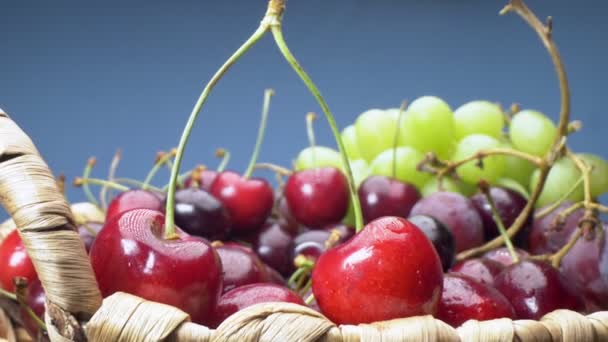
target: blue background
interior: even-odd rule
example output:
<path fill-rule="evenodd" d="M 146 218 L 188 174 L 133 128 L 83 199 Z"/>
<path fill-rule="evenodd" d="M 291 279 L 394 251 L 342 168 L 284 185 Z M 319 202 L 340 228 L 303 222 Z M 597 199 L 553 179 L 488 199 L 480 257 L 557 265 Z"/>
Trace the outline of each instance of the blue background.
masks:
<path fill-rule="evenodd" d="M 175 146 L 190 111 L 203 85 L 217 68 L 256 27 L 265 10 L 266 1 L 158 1 L 0 1 L 0 104 L 31 136 L 54 171 L 65 173 L 70 180 L 79 175 L 89 155 L 97 156 L 99 163 L 94 175 L 103 178 L 114 150 L 121 147 L 125 155 L 118 174 L 142 179 L 150 167 L 157 150 Z M 283 29 L 289 45 L 322 90 L 341 128 L 352 122 L 360 112 L 373 107 L 398 107 L 402 100 L 430 94 L 444 98 L 453 108 L 472 99 L 486 99 L 541 110 L 556 120 L 559 107 L 559 94 L 552 65 L 535 34 L 514 14 L 498 17 L 503 1 L 474 0 L 396 1 L 333 0 L 289 1 Z M 214 168 L 217 162 L 212 153 L 220 145 L 233 151 L 232 169 L 244 171 L 254 143 L 264 88 L 271 87 L 277 91 L 271 106 L 268 130 L 260 160 L 288 165 L 299 150 L 307 145 L 304 122 L 305 112 L 320 110 L 309 93 L 283 60 L 269 35 L 257 46 L 221 81 L 204 109 L 186 153 L 185 166 L 204 163 Z M 541 17 L 554 15 L 554 36 L 562 52 L 571 82 L 573 118 L 583 120 L 585 129 L 570 140 L 575 150 L 592 152 L 608 157 L 605 150 L 607 55 L 608 22 L 602 15 L 608 7 L 606 1 L 528 1 Z M 334 146 L 326 121 L 317 123 L 317 138 L 320 143 Z M 69 189 L 68 196 L 73 200 L 83 199 L 80 189 Z M 164 172 L 155 182 L 162 185 L 167 178 Z"/>

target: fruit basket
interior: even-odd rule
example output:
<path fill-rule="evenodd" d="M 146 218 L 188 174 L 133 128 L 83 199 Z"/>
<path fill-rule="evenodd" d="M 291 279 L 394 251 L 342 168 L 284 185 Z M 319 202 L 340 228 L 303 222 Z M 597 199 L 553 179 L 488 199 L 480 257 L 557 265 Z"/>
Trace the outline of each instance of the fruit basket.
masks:
<path fill-rule="evenodd" d="M 604 242 L 604 231 L 597 214 L 608 210 L 596 202 L 592 183 L 596 184 L 602 162 L 575 154 L 566 145 L 567 136 L 581 128 L 570 120 L 568 85 L 563 65 L 551 36 L 551 23 L 542 24 L 521 0 L 512 0 L 503 11 L 517 13 L 536 31 L 553 59 L 562 91 L 562 106 L 559 125 L 553 128 L 540 114 L 522 110 L 510 120 L 511 127 L 541 122 L 543 132 L 554 130 L 556 134 L 531 138 L 538 142 L 549 141 L 541 151 L 533 150 L 543 143 L 517 149 L 503 148 L 468 126 L 468 110 L 460 110 L 464 133 L 451 160 L 443 160 L 441 146 L 424 156 L 415 171 L 435 173 L 441 190 L 443 177 L 462 178 L 476 184 L 481 191 L 470 199 L 444 191 L 421 199 L 415 187 L 386 178 L 370 177 L 356 185 L 347 129 L 341 135 L 321 94 L 290 51 L 280 30 L 285 1 L 270 0 L 267 12 L 258 29 L 215 74 L 197 101 L 176 151 L 159 157 L 159 165 L 174 157 L 168 189 L 150 192 L 147 180 L 138 191 L 115 185 L 122 191 L 104 212 L 91 203 L 70 205 L 32 141 L 4 111 L 0 109 L 0 200 L 13 219 L 0 225 L 0 246 L 12 245 L 23 267 L 14 274 L 0 267 L 0 341 L 32 341 L 28 332 L 36 331 L 37 340 L 68 341 L 608 341 L 608 311 L 581 309 L 582 302 L 558 273 L 559 264 L 583 237 Z M 345 217 L 351 200 L 356 235 L 347 240 L 337 228 L 324 232 L 322 250 L 313 261 L 302 250 L 294 254 L 296 269 L 289 282 L 319 305 L 314 310 L 290 290 L 276 285 L 251 289 L 263 282 L 271 282 L 271 274 L 247 247 L 192 237 L 175 226 L 193 231 L 205 229 L 205 239 L 224 240 L 228 227 L 241 233 L 265 225 L 270 209 L 259 220 L 255 213 L 267 200 L 275 206 L 274 190 L 261 180 L 249 177 L 255 165 L 272 91 L 265 92 L 261 129 L 252 160 L 244 177 L 227 171 L 215 175 L 208 192 L 199 192 L 205 181 L 202 168 L 191 171 L 188 181 L 195 185 L 178 189 L 180 163 L 192 126 L 214 85 L 247 50 L 270 31 L 280 51 L 319 103 L 330 124 L 340 151 L 338 166 L 318 168 L 313 137 L 311 153 L 302 160 L 312 160 L 313 172 L 302 166 L 297 172 L 266 164 L 279 174 L 290 175 L 282 191 L 294 219 L 310 227 L 322 227 Z M 581 199 L 561 212 L 579 212 L 571 236 L 562 237 L 561 244 L 551 252 L 526 255 L 512 247 L 539 199 L 550 202 L 542 187 L 562 160 L 568 160 L 581 177 L 572 187 L 581 186 Z M 537 166 L 531 193 L 517 205 L 517 213 L 509 216 L 500 210 L 499 196 L 523 197 L 515 190 L 495 187 L 496 156 L 519 158 Z M 400 216 L 389 207 L 375 207 L 356 193 L 388 185 L 415 199 Z M 476 220 L 498 231 L 492 239 L 469 242 L 458 230 L 468 228 L 439 212 L 451 210 L 453 217 L 469 210 L 480 210 Z M 490 273 L 493 267 L 501 267 L 488 283 L 470 277 L 466 261 L 505 244 L 510 253 L 508 267 L 494 261 L 475 265 Z M 205 215 L 218 224 L 203 228 L 182 223 L 176 203 L 187 203 L 192 198 L 203 198 Z M 458 301 L 446 302 L 450 287 L 461 287 L 467 291 L 453 296 L 482 296 L 481 303 L 462 310 Z M 541 273 L 544 284 L 528 289 L 507 289 L 505 283 Z M 250 262 L 263 279 L 252 273 L 246 285 L 232 278 L 232 267 Z M 406 128 L 417 129 L 415 109 L 439 103 L 428 97 L 412 102 Z M 392 161 L 392 177 L 396 177 L 395 159 L 414 153 L 394 146 L 388 156 Z M 106 187 L 109 183 L 87 177 L 94 160 L 77 183 L 88 191 L 88 184 L 98 183 Z M 301 203 L 304 195 L 325 199 L 324 207 Z M 145 206 L 127 208 L 134 202 L 130 196 L 145 196 Z M 570 190 L 546 211 L 550 213 L 572 194 Z M 245 305 L 235 298 L 236 291 L 250 294 Z M 439 221 L 450 222 L 449 238 L 441 231 L 448 231 Z M 327 183 L 331 186 L 316 193 L 299 189 L 319 189 Z M 154 267 L 165 267 L 165 273 L 152 275 Z M 495 108 L 485 103 L 475 103 L 472 108 Z M 496 307 L 507 301 L 507 311 L 501 313 Z M 458 269 L 458 275 L 444 275 L 444 271 Z M 547 301 L 560 301 L 555 311 Z M 456 245 L 458 265 L 452 265 Z M 229 193 L 243 191 L 237 200 Z M 516 146 L 521 136 L 510 136 Z M 328 211 L 336 205 L 339 216 Z M 408 181 L 418 182 L 410 171 Z M 239 256 L 233 264 L 222 262 Z M 396 118 L 399 127 L 403 107 Z M 122 278 L 118 287 L 112 277 Z M 192 272 L 198 266 L 206 271 Z"/>

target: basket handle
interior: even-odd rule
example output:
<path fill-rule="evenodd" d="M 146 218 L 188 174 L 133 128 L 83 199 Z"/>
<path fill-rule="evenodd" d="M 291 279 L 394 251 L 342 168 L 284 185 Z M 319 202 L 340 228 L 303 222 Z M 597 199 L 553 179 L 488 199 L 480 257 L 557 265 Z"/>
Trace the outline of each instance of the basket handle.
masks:
<path fill-rule="evenodd" d="M 101 305 L 101 296 L 84 245 L 77 232 L 69 205 L 59 189 L 51 172 L 31 140 L 23 131 L 4 111 L 0 108 L 0 201 L 14 220 L 27 251 L 31 258 L 46 294 L 48 315 L 47 326 L 50 335 L 60 335 L 71 340 L 85 339 L 84 334 L 78 322 L 89 319 Z"/>

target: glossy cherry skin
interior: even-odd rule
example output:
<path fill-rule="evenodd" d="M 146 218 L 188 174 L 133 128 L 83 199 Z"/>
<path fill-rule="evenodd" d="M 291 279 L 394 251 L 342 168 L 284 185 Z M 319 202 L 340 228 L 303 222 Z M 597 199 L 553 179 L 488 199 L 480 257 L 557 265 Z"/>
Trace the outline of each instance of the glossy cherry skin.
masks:
<path fill-rule="evenodd" d="M 221 201 L 228 211 L 232 222 L 232 229 L 237 233 L 250 233 L 259 229 L 264 223 L 269 216 L 272 210 L 274 202 L 274 197 L 273 190 L 269 183 L 265 180 L 260 178 L 246 178 L 234 172 L 229 171 L 225 171 L 218 174 L 211 187 L 211 194 Z"/>
<path fill-rule="evenodd" d="M 505 266 L 508 266 L 514 263 L 513 259 L 509 251 L 506 247 L 500 247 L 486 252 L 483 256 L 484 259 L 488 259 L 499 262 Z M 530 255 L 530 254 L 523 249 L 515 248 L 515 251 L 518 256 L 521 261 Z"/>
<path fill-rule="evenodd" d="M 370 222 L 355 236 L 343 244 L 328 250 L 317 259 L 312 275 L 312 287 L 315 298 L 323 314 L 336 324 L 352 324 L 367 323 L 417 315 L 435 314 L 441 294 L 443 275 L 441 262 L 432 244 L 420 230 L 405 219 L 397 217 L 385 217 Z"/>
<path fill-rule="evenodd" d="M 126 292 L 150 300 L 174 306 L 189 314 L 193 322 L 205 325 L 210 317 L 222 291 L 222 267 L 219 256 L 206 240 L 199 237 L 191 236 L 177 228 L 178 239 L 168 240 L 163 239 L 165 217 L 161 212 L 144 209 L 136 209 L 125 213 L 106 222 L 93 244 L 90 253 L 91 262 L 102 294 L 105 297 L 119 291 Z"/>
<path fill-rule="evenodd" d="M 513 190 L 502 187 L 492 186 L 489 190 L 489 194 L 493 201 L 503 223 L 506 228 L 510 227 L 527 204 L 527 200 L 519 193 Z M 478 193 L 471 197 L 472 202 L 482 219 L 485 232 L 485 236 L 486 240 L 490 240 L 496 237 L 500 234 L 497 226 L 494 220 L 491 207 L 486 197 L 483 193 Z M 525 227 L 516 235 L 514 241 L 519 245 L 519 241 L 525 242 L 532 217 L 528 216 Z"/>
<path fill-rule="evenodd" d="M 281 194 L 279 198 L 276 201 L 276 211 L 278 215 L 276 219 L 281 226 L 292 235 L 296 235 L 300 231 L 301 227 L 297 220 L 293 216 L 290 210 L 285 197 Z"/>
<path fill-rule="evenodd" d="M 133 189 L 122 192 L 112 199 L 108 206 L 106 213 L 106 221 L 110 221 L 113 217 L 118 216 L 128 211 L 135 209 L 149 209 L 164 212 L 163 200 L 160 194 L 142 189 Z"/>
<path fill-rule="evenodd" d="M 270 279 L 264 264 L 252 250 L 245 246 L 234 243 L 226 243 L 215 247 L 221 261 L 223 270 L 223 288 L 222 293 L 225 293 L 235 288 L 249 284 L 266 282 Z"/>
<path fill-rule="evenodd" d="M 372 175 L 364 180 L 359 187 L 358 194 L 360 200 L 362 212 L 365 223 L 384 216 L 396 216 L 406 218 L 408 217 L 412 208 L 421 197 L 419 192 L 414 185 L 402 182 L 396 179 L 380 175 Z"/>
<path fill-rule="evenodd" d="M 432 217 L 424 215 L 416 215 L 407 219 L 419 228 L 430 240 L 438 253 L 441 260 L 444 271 L 447 271 L 453 264 L 455 256 L 455 245 L 453 236 L 449 229 L 439 221 Z"/>
<path fill-rule="evenodd" d="M 0 287 L 10 292 L 14 292 L 15 288 L 14 289 L 13 279 L 17 277 L 23 277 L 30 283 L 38 279 L 36 271 L 17 230 L 13 230 L 0 245 Z"/>
<path fill-rule="evenodd" d="M 451 273 L 456 273 L 463 274 L 475 280 L 476 281 L 489 286 L 493 286 L 495 277 L 505 268 L 505 265 L 497 261 L 485 258 L 476 258 L 462 261 L 454 265 L 451 269 Z"/>
<path fill-rule="evenodd" d="M 245 308 L 255 304 L 271 302 L 280 302 L 293 303 L 305 306 L 305 304 L 299 296 L 284 286 L 273 284 L 250 284 L 232 290 L 222 295 L 213 314 L 213 318 L 210 328 L 216 328 L 227 318 L 233 314 Z"/>
<path fill-rule="evenodd" d="M 458 327 L 468 320 L 472 319 L 480 321 L 502 318 L 515 318 L 515 313 L 513 307 L 505 297 L 497 290 L 487 285 L 480 283 L 465 275 L 448 273 L 444 276 L 442 296 L 438 307 L 437 318 L 449 324 L 454 327 Z"/>
<path fill-rule="evenodd" d="M 40 281 L 37 278 L 36 280 L 28 284 L 26 300 L 26 303 L 39 318 L 44 322 L 45 303 L 46 297 Z M 22 307 L 20 310 L 20 316 L 23 322 L 25 328 L 32 338 L 36 339 L 40 330 L 38 325 Z"/>
<path fill-rule="evenodd" d="M 458 252 L 478 246 L 482 244 L 484 240 L 484 234 L 482 220 L 472 203 L 469 199 L 460 194 L 451 192 L 436 192 L 422 199 L 412 208 L 411 215 L 427 215 L 433 217 L 441 222 L 451 231 L 455 241 L 456 252 Z"/>
<path fill-rule="evenodd" d="M 175 196 L 175 222 L 180 228 L 189 234 L 203 237 L 209 240 L 222 240 L 227 238 L 231 228 L 231 222 L 228 212 L 220 201 L 203 189 L 195 188 L 191 187 L 177 190 Z"/>
<path fill-rule="evenodd" d="M 589 240 L 584 237 L 580 238 L 569 251 L 562 260 L 560 269 L 565 278 L 574 283 L 584 297 L 587 303 L 603 309 L 608 309 L 608 281 L 600 274 L 600 265 L 601 251 L 608 249 L 608 235 L 606 232 L 606 226 L 604 223 L 604 239 L 600 241 L 600 234 L 595 234 L 595 238 Z"/>
<path fill-rule="evenodd" d="M 528 248 L 532 254 L 547 254 L 556 252 L 567 243 L 569 238 L 572 233 L 578 226 L 579 220 L 584 216 L 584 209 L 577 210 L 567 217 L 562 225 L 556 225 L 556 218 L 558 214 L 572 205 L 574 203 L 566 201 L 545 216 L 538 219 L 534 219 L 531 231 L 528 236 Z M 541 211 L 546 208 L 540 208 L 537 212 Z"/>
<path fill-rule="evenodd" d="M 253 248 L 256 253 L 263 261 L 286 277 L 292 273 L 294 268 L 292 259 L 290 259 L 290 253 L 293 242 L 293 238 L 291 234 L 283 228 L 283 227 L 278 221 L 268 221 L 252 240 Z"/>
<path fill-rule="evenodd" d="M 346 214 L 349 203 L 348 183 L 345 177 L 340 170 L 332 167 L 324 167 L 303 170 L 293 173 L 287 180 L 284 191 L 284 195 L 287 201 L 290 211 L 295 219 L 302 224 L 311 228 L 320 228 L 329 224 L 340 222 Z"/>
<path fill-rule="evenodd" d="M 212 185 L 218 175 L 218 171 L 210 170 L 205 168 L 200 171 L 198 176 L 199 180 L 198 187 L 203 190 L 210 191 Z M 190 175 L 184 181 L 184 188 L 192 187 L 192 179 Z"/>
<path fill-rule="evenodd" d="M 567 309 L 580 312 L 584 307 L 582 299 L 575 291 L 574 287 L 570 283 L 558 270 L 552 267 L 549 263 L 531 260 L 524 260 L 507 267 L 495 278 L 495 288 L 501 292 L 512 304 L 518 319 L 527 319 L 538 320 L 544 315 L 557 309 Z"/>

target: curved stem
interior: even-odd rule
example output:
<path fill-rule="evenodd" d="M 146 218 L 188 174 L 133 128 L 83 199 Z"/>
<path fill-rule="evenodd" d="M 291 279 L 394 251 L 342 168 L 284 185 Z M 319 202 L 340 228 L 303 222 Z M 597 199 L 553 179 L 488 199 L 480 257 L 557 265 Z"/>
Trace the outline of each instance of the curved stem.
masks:
<path fill-rule="evenodd" d="M 165 239 L 175 239 L 178 237 L 175 231 L 174 216 L 175 192 L 180 168 L 184 151 L 194 124 L 200 112 L 210 93 L 217 83 L 236 61 L 261 39 L 268 29 L 268 25 L 263 23 L 258 28 L 245 42 L 242 46 L 237 49 L 219 69 L 213 76 L 203 90 L 194 107 L 187 122 L 179 142 L 170 178 L 166 204 L 165 231 Z"/>
<path fill-rule="evenodd" d="M 231 153 L 227 150 L 223 148 L 218 148 L 215 153 L 216 157 L 221 158 L 222 158 L 216 170 L 216 172 L 220 173 L 224 171 L 226 168 L 229 162 L 231 157 Z"/>
<path fill-rule="evenodd" d="M 108 181 L 114 181 L 115 175 L 120 161 L 122 156 L 122 152 L 119 148 L 114 155 L 109 168 L 108 173 Z M 107 209 L 108 205 L 108 198 L 110 195 L 110 190 L 104 186 L 100 191 L 99 198 L 100 196 L 100 202 L 103 209 Z"/>
<path fill-rule="evenodd" d="M 279 175 L 284 176 L 290 176 L 292 173 L 292 171 L 282 166 L 270 163 L 258 163 L 255 165 L 255 169 L 267 169 L 272 171 Z"/>
<path fill-rule="evenodd" d="M 141 181 L 133 179 L 127 178 L 114 178 L 113 180 L 115 183 L 132 185 L 143 189 L 143 187 L 144 183 Z M 158 192 L 164 192 L 163 189 L 148 184 L 147 186 L 147 190 L 150 190 Z"/>
<path fill-rule="evenodd" d="M 83 188 L 89 184 L 104 186 L 120 191 L 124 192 L 129 190 L 129 188 L 125 186 L 121 185 L 117 183 L 95 178 L 83 178 L 77 177 L 73 182 L 75 186 L 82 186 Z"/>
<path fill-rule="evenodd" d="M 298 75 L 315 98 L 321 107 L 329 124 L 339 149 L 342 159 L 344 170 L 348 180 L 351 199 L 354 208 L 355 222 L 355 228 L 358 233 L 363 227 L 363 221 L 361 208 L 351 167 L 339 130 L 332 114 L 327 104 L 316 86 L 308 75 L 303 69 L 289 49 L 284 39 L 279 22 L 272 24 L 271 29 L 277 46 L 289 64 Z"/>
<path fill-rule="evenodd" d="M 307 135 L 309 142 L 309 143 L 311 150 L 312 163 L 314 167 L 317 167 L 316 152 L 315 147 L 316 149 L 316 141 L 314 131 L 313 123 L 316 118 L 316 114 L 312 112 L 311 112 L 306 115 L 306 125 Z"/>
<path fill-rule="evenodd" d="M 549 214 L 559 207 L 578 187 L 583 181 L 585 179 L 581 176 L 574 185 L 555 202 L 541 211 L 539 212 L 535 215 L 535 219 L 539 219 Z"/>
<path fill-rule="evenodd" d="M 98 207 L 99 207 L 99 203 L 93 194 L 88 185 L 89 184 L 83 184 L 82 188 L 88 201 Z M 83 172 L 82 178 L 87 179 L 88 179 L 91 173 L 92 169 L 96 163 L 96 157 L 92 157 L 88 159 L 87 163 Z"/>
<path fill-rule="evenodd" d="M 175 150 L 173 150 L 169 153 L 160 152 L 152 168 L 148 173 L 142 185 L 142 189 L 145 190 L 149 189 L 150 184 L 154 177 L 163 165 L 164 166 L 168 161 L 175 156 Z"/>
<path fill-rule="evenodd" d="M 485 183 L 486 184 L 480 184 L 480 188 L 485 197 L 489 204 L 492 212 L 492 216 L 495 223 L 499 231 L 501 236 L 504 238 L 506 247 L 509 252 L 512 259 L 513 263 L 519 262 L 519 258 L 516 252 L 511 240 L 507 234 L 504 224 L 493 199 L 490 194 L 489 189 L 489 184 Z"/>
<path fill-rule="evenodd" d="M 263 107 L 262 112 L 261 118 L 255 145 L 249 164 L 243 176 L 245 178 L 249 178 L 253 171 L 257 160 L 259 155 L 265 132 L 271 98 L 274 94 L 274 90 L 270 89 L 266 89 L 264 93 Z"/>
<path fill-rule="evenodd" d="M 571 236 L 568 242 L 559 250 L 555 254 L 551 255 L 549 259 L 550 259 L 551 263 L 555 268 L 559 268 L 562 259 L 570 250 L 576 243 L 583 234 L 583 230 L 579 228 L 575 230 L 575 231 Z"/>

